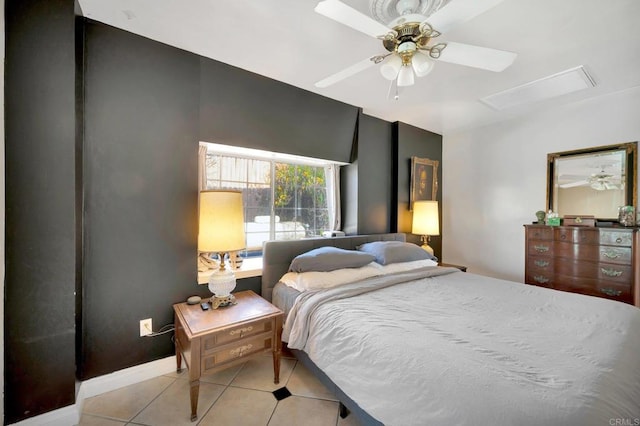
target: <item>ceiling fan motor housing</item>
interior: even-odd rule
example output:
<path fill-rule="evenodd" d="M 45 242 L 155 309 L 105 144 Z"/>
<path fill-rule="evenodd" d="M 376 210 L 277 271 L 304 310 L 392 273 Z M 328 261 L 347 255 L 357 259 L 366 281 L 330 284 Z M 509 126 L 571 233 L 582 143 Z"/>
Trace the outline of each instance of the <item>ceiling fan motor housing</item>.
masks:
<path fill-rule="evenodd" d="M 415 51 L 416 40 L 419 40 L 421 46 L 427 44 L 430 38 L 428 37 L 417 38 L 421 35 L 420 28 L 420 23 L 412 23 L 400 25 L 393 28 L 397 35 L 385 37 L 383 40 L 383 45 L 385 49 L 391 52 L 401 52 L 400 46 L 408 42 L 413 43 Z"/>

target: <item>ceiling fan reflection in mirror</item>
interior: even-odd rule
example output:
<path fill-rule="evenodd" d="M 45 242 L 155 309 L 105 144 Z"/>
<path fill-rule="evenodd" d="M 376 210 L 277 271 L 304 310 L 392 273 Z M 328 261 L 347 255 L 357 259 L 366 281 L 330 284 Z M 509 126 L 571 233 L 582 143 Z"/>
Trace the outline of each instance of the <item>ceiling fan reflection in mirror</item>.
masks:
<path fill-rule="evenodd" d="M 437 43 L 431 42 L 445 31 L 494 7 L 503 0 L 372 0 L 371 7 L 373 16 L 380 20 L 392 19 L 389 23 L 384 24 L 365 15 L 338 0 L 324 0 L 317 4 L 315 11 L 333 20 L 381 40 L 387 53 L 371 56 L 316 83 L 316 87 L 325 88 L 380 63 L 380 71 L 384 78 L 390 80 L 395 87 L 404 87 L 413 85 L 415 81 L 414 76 L 423 77 L 433 70 L 435 60 L 498 72 L 502 71 L 512 64 L 518 54 L 510 52 L 448 41 Z"/>
<path fill-rule="evenodd" d="M 582 186 L 589 186 L 593 189 L 598 191 L 624 189 L 624 185 L 622 181 L 622 177 L 623 176 L 605 172 L 604 167 L 602 167 L 600 172 L 592 174 L 586 178 L 582 178 L 572 182 L 563 183 L 559 185 L 560 188 L 565 189 Z M 577 178 L 574 176 L 564 176 L 565 179 L 572 178 Z"/>

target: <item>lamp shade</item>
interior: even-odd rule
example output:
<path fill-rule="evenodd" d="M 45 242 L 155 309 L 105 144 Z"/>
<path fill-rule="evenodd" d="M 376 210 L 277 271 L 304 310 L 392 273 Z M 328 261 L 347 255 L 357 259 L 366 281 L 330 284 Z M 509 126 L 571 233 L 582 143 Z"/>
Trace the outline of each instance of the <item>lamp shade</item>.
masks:
<path fill-rule="evenodd" d="M 410 86 L 414 84 L 414 73 L 412 67 L 409 65 L 402 65 L 398 75 L 397 83 L 398 87 Z"/>
<path fill-rule="evenodd" d="M 242 192 L 238 191 L 214 190 L 200 191 L 198 246 L 199 252 L 226 252 L 235 251 L 245 248 L 244 216 L 243 211 Z"/>
<path fill-rule="evenodd" d="M 388 80 L 392 80 L 396 79 L 400 70 L 402 66 L 402 60 L 399 56 L 394 54 L 388 59 L 384 62 L 380 68 L 380 73 L 381 71 L 382 76 Z"/>
<path fill-rule="evenodd" d="M 439 235 L 439 226 L 438 203 L 437 201 L 415 201 L 413 207 L 413 212 L 412 233 L 419 235 L 435 236 Z"/>
<path fill-rule="evenodd" d="M 434 61 L 429 58 L 428 56 L 421 52 L 416 51 L 412 58 L 412 65 L 413 69 L 418 77 L 423 77 L 430 73 L 434 66 Z"/>

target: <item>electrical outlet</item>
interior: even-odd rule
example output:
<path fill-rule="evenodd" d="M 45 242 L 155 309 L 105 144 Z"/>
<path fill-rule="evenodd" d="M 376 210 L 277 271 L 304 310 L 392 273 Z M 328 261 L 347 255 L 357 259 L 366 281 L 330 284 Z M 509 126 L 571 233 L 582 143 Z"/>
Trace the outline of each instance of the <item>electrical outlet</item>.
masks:
<path fill-rule="evenodd" d="M 152 320 L 153 319 L 150 318 L 146 319 L 140 320 L 140 337 L 144 336 L 149 335 L 153 333 L 152 324 Z"/>

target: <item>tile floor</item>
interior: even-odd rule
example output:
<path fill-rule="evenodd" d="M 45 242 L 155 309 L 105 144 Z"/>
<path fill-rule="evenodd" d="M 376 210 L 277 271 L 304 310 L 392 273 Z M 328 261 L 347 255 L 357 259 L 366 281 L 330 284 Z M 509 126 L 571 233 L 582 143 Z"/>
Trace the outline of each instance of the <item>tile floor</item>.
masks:
<path fill-rule="evenodd" d="M 245 363 L 201 378 L 197 422 L 190 422 L 189 384 L 187 370 L 162 376 L 99 395 L 85 400 L 79 426 L 106 426 L 129 425 L 166 426 L 194 425 L 275 426 L 295 425 L 316 426 L 358 426 L 357 420 L 351 414 L 344 420 L 338 416 L 339 405 L 335 397 L 295 358 L 288 356 L 282 358 L 280 378 L 280 385 L 273 384 L 273 366 L 270 353 L 249 358 Z M 278 401 L 271 392 L 285 385 L 292 395 Z"/>

